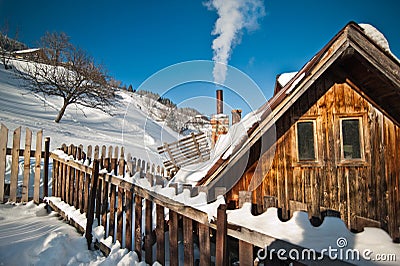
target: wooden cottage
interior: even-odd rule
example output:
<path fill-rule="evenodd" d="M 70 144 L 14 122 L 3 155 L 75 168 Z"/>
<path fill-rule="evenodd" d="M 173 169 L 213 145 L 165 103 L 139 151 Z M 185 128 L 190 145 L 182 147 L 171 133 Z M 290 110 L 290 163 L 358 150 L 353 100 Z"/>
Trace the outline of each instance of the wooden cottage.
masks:
<path fill-rule="evenodd" d="M 261 108 L 270 109 L 263 114 L 259 123 L 254 124 L 248 132 L 248 138 L 238 150 L 225 160 L 221 158 L 197 185 L 209 187 L 209 194 L 220 187 L 227 187 L 226 200 L 232 207 L 237 207 L 240 191 L 251 191 L 254 214 L 262 212 L 271 205 L 278 207 L 281 219 L 289 219 L 295 210 L 308 211 L 310 219 L 315 222 L 321 221 L 325 215 L 340 215 L 351 230 L 360 231 L 366 226 L 379 227 L 387 231 L 395 242 L 400 242 L 400 184 L 400 61 L 390 51 L 383 38 L 375 39 L 382 35 L 369 25 L 360 25 L 350 22 L 285 85 L 276 88 L 273 98 Z M 236 176 L 239 168 L 244 168 L 244 172 L 233 186 L 227 186 L 227 182 Z"/>

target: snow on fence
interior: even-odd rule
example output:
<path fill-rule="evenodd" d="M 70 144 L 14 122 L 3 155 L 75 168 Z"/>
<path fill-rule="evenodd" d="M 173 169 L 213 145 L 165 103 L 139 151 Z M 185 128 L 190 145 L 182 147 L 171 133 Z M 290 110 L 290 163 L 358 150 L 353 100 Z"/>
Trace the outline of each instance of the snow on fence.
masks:
<path fill-rule="evenodd" d="M 38 204 L 43 197 L 48 196 L 48 184 L 49 156 L 50 138 L 45 138 L 44 151 L 42 151 L 43 145 L 43 131 L 38 131 L 36 135 L 36 141 L 35 150 L 32 150 L 32 131 L 26 127 L 24 149 L 20 149 L 21 141 L 21 126 L 13 131 L 12 148 L 8 148 L 8 134 L 9 130 L 5 125 L 1 124 L 0 137 L 0 204 L 6 201 L 15 202 L 19 201 L 26 202 L 32 199 Z M 23 157 L 23 175 L 22 186 L 18 179 L 20 167 L 20 157 Z M 7 156 L 11 156 L 11 162 L 9 180 L 6 180 L 7 172 Z M 41 175 L 41 170 L 42 160 L 44 165 L 42 198 L 40 191 Z M 32 165 L 34 167 L 34 178 L 32 180 L 30 175 Z M 31 158 L 34 158 L 34 165 L 31 164 Z M 22 191 L 19 191 L 19 187 L 22 187 Z M 33 195 L 30 195 L 30 191 L 33 191 Z"/>
<path fill-rule="evenodd" d="M 64 146 L 61 151 L 51 152 L 50 157 L 53 161 L 53 196 L 45 199 L 52 208 L 61 211 L 66 208 L 60 206 L 64 204 L 74 206 L 74 212 L 69 211 L 72 221 L 77 213 L 86 217 L 85 222 L 72 222 L 81 232 L 85 233 L 89 248 L 98 247 L 107 255 L 110 251 L 111 244 L 117 241 L 128 250 L 134 250 L 140 258 L 151 264 L 156 260 L 163 265 L 167 262 L 171 265 L 178 265 L 182 262 L 186 265 L 212 265 L 225 265 L 234 263 L 233 254 L 241 265 L 253 265 L 255 259 L 254 252 L 268 244 L 274 247 L 297 250 L 301 253 L 304 248 L 283 240 L 272 237 L 247 227 L 228 223 L 226 204 L 206 204 L 204 209 L 197 207 L 194 198 L 202 196 L 196 187 L 182 192 L 176 184 L 170 184 L 158 168 L 131 158 L 125 159 L 123 148 L 119 157 L 117 148 L 111 156 L 112 147 L 107 158 L 104 146 L 100 157 L 99 147 L 96 146 L 93 156 L 91 147 L 84 153 L 82 147 Z M 331 261 L 324 253 L 322 263 L 338 265 L 347 264 L 342 261 Z M 210 220 L 211 209 L 216 212 Z"/>

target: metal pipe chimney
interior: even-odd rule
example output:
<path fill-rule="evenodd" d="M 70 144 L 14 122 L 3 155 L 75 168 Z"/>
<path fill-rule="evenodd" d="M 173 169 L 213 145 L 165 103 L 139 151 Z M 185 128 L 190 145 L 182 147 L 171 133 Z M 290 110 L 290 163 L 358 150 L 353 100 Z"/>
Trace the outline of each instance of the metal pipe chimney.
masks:
<path fill-rule="evenodd" d="M 216 90 L 217 104 L 217 114 L 222 114 L 223 112 L 223 91 L 221 90 Z"/>

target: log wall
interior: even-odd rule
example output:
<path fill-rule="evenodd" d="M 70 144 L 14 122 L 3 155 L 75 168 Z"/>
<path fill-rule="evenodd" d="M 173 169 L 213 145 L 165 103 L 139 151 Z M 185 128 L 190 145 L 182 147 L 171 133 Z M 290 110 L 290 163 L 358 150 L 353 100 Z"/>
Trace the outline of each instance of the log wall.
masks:
<path fill-rule="evenodd" d="M 366 226 L 380 227 L 384 229 L 390 234 L 394 241 L 400 241 L 399 229 L 400 213 L 399 181 L 400 177 L 400 129 L 396 122 L 390 119 L 381 111 L 350 81 L 339 84 L 332 84 L 327 79 L 317 81 L 276 123 L 277 136 L 276 151 L 270 168 L 267 162 L 271 153 L 265 152 L 257 162 L 253 164 L 235 186 L 227 195 L 229 201 L 235 201 L 238 197 L 239 191 L 248 190 L 248 186 L 252 178 L 260 178 L 264 180 L 253 193 L 253 202 L 255 206 L 255 212 L 262 212 L 265 208 L 264 201 L 266 197 L 276 197 L 278 206 L 282 212 L 282 219 L 287 219 L 297 210 L 308 211 L 310 219 L 320 220 L 331 210 L 338 212 L 349 228 L 359 232 Z M 353 117 L 360 118 L 361 124 L 361 142 L 363 158 L 359 160 L 342 160 L 340 119 L 345 117 Z M 297 160 L 296 122 L 303 119 L 315 120 L 316 130 L 316 148 L 317 158 L 315 162 L 301 162 Z"/>

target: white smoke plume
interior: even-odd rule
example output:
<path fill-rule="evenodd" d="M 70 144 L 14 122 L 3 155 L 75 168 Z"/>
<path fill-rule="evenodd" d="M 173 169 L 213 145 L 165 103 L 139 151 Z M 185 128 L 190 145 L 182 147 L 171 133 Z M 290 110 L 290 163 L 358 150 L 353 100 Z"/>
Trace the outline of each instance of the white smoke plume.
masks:
<path fill-rule="evenodd" d="M 262 0 L 210 0 L 204 4 L 211 10 L 216 10 L 219 16 L 212 32 L 213 35 L 218 35 L 216 39 L 213 40 L 212 48 L 214 52 L 213 56 L 213 60 L 215 63 L 213 71 L 214 82 L 216 83 L 223 84 L 226 78 L 227 64 L 232 52 L 232 48 L 236 45 L 240 43 L 243 29 L 250 31 L 254 30 L 258 28 L 258 20 L 264 16 L 265 16 L 265 9 Z"/>

